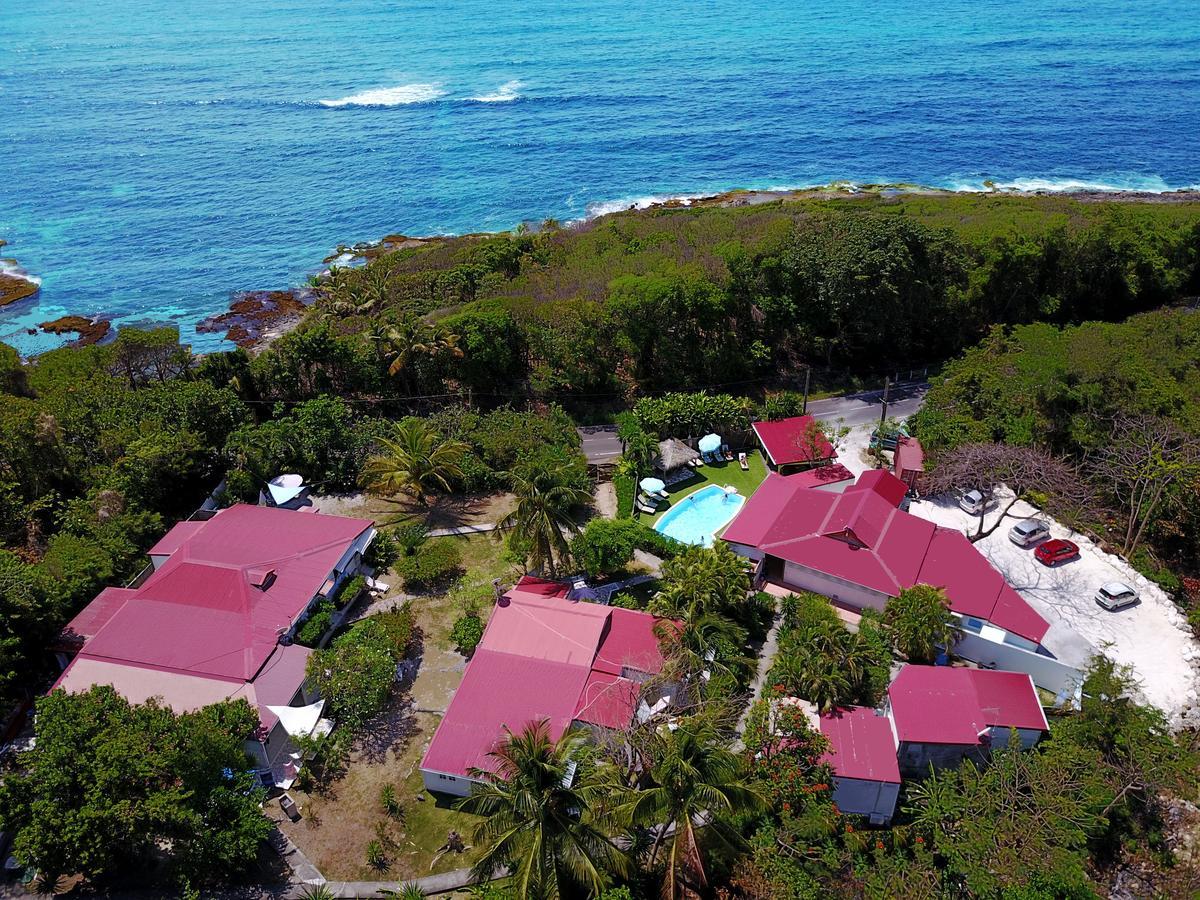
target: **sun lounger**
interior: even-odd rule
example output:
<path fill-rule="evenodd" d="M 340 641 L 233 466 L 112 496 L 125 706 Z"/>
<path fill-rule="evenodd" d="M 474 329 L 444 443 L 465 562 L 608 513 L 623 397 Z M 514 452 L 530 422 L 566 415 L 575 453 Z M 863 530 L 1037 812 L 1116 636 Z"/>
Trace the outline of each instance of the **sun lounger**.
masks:
<path fill-rule="evenodd" d="M 643 513 L 653 515 L 657 513 L 658 511 L 656 507 L 644 503 L 639 499 L 637 503 L 637 509 Z"/>
<path fill-rule="evenodd" d="M 664 490 L 655 491 L 651 493 L 651 497 L 658 498 L 664 500 L 668 500 L 669 496 L 668 492 L 664 489 Z"/>
<path fill-rule="evenodd" d="M 722 454 L 726 462 L 733 461 L 734 457 L 729 445 L 723 444 L 721 450 Z"/>
<path fill-rule="evenodd" d="M 738 455 L 738 461 L 741 469 L 747 471 L 749 470 L 749 466 L 747 454 L 744 452 L 740 452 Z"/>

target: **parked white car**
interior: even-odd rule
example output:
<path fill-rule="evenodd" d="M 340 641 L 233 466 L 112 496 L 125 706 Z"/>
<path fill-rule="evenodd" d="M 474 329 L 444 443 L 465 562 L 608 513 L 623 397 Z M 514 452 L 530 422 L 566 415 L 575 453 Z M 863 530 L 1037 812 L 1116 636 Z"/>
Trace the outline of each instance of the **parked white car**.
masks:
<path fill-rule="evenodd" d="M 1095 595 L 1095 599 L 1098 604 L 1109 611 L 1115 611 L 1138 603 L 1140 598 L 1135 590 L 1122 582 L 1114 581 L 1103 585 Z"/>
<path fill-rule="evenodd" d="M 1035 519 L 1027 519 L 1019 522 L 1013 526 L 1009 533 L 1009 539 L 1013 543 L 1023 547 L 1028 547 L 1047 539 L 1050 534 L 1049 527 L 1045 522 Z"/>

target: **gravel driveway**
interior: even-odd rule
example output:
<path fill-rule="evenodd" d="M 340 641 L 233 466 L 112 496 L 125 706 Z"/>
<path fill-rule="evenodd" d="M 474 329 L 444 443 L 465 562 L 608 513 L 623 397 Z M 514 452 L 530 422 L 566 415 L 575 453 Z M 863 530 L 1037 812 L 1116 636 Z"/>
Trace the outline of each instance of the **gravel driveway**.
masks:
<path fill-rule="evenodd" d="M 1175 725 L 1200 721 L 1200 669 L 1200 646 L 1177 607 L 1158 586 L 1146 580 L 1119 558 L 1102 551 L 1087 538 L 1064 527 L 1022 501 L 1012 511 L 1022 517 L 1041 518 L 1049 524 L 1052 537 L 1070 539 L 1080 546 L 1081 558 L 1049 569 L 1035 560 L 1032 549 L 1022 549 L 1010 541 L 1007 534 L 1017 518 L 1007 517 L 998 529 L 975 545 L 1030 604 L 1052 624 L 1043 644 L 1064 662 L 1081 667 L 1089 654 L 1088 644 L 1120 663 L 1130 665 L 1146 701 L 1162 709 Z M 949 499 L 915 501 L 909 511 L 941 525 L 966 531 L 975 522 Z M 1096 591 L 1104 582 L 1121 580 L 1138 590 L 1142 603 L 1116 612 L 1106 611 L 1093 600 Z"/>

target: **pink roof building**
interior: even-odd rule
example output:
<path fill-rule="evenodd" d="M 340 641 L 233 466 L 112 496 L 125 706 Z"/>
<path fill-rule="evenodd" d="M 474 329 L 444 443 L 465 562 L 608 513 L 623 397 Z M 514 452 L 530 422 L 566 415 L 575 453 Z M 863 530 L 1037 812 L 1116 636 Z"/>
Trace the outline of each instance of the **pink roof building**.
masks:
<path fill-rule="evenodd" d="M 893 723 L 901 767 L 907 771 L 925 772 L 931 764 L 936 767 L 957 765 L 963 758 L 979 758 L 993 748 L 1008 746 L 1014 729 L 1020 746 L 1027 749 L 1037 743 L 1049 727 L 1032 679 L 1023 673 L 978 669 L 906 665 L 888 688 L 888 714 Z"/>
<path fill-rule="evenodd" d="M 864 707 L 838 708 L 820 715 L 818 721 L 820 731 L 830 744 L 824 758 L 834 774 L 833 799 L 842 812 L 868 816 L 874 824 L 886 824 L 894 815 L 901 779 L 897 760 L 895 739 L 890 721 L 873 709 Z"/>
<path fill-rule="evenodd" d="M 502 738 L 505 726 L 515 733 L 531 723 L 548 719 L 551 737 L 556 739 L 575 723 L 607 729 L 628 727 L 638 705 L 641 681 L 662 671 L 663 660 L 654 630 L 657 618 L 645 613 L 566 599 L 566 585 L 549 590 L 545 581 L 524 579 L 498 602 L 462 681 L 432 739 L 421 766 L 428 790 L 466 796 L 473 781 L 471 769 L 491 770 L 493 763 L 489 756 Z"/>
<path fill-rule="evenodd" d="M 304 700 L 303 684 L 308 651 L 285 640 L 316 602 L 356 568 L 374 533 L 372 521 L 237 504 L 204 521 L 179 523 L 150 550 L 153 572 L 137 589 L 106 588 L 64 628 L 57 647 L 72 656 L 55 686 L 70 691 L 85 691 L 97 684 L 109 684 L 134 703 L 157 697 L 176 712 L 190 711 L 227 699 L 244 698 L 257 707 L 266 737 L 280 719 L 275 709 Z"/>
<path fill-rule="evenodd" d="M 855 484 L 840 493 L 812 489 L 797 478 L 770 474 L 721 535 L 741 554 L 762 562 L 762 576 L 785 587 L 818 592 L 850 606 L 882 608 L 888 598 L 913 585 L 926 584 L 944 588 L 955 613 L 998 629 L 1004 641 L 1034 651 L 1049 627 L 962 534 L 898 509 L 907 487 L 887 471 L 873 470 L 861 474 Z"/>
<path fill-rule="evenodd" d="M 804 466 L 824 463 L 834 456 L 834 449 L 812 416 L 804 415 L 775 421 L 753 422 L 752 426 L 772 466 L 778 469 L 790 466 Z"/>

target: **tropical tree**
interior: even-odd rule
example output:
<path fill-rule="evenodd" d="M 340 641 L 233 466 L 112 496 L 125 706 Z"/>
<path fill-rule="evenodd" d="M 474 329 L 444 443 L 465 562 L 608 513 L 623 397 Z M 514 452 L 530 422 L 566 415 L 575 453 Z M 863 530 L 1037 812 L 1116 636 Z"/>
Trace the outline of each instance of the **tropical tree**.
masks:
<path fill-rule="evenodd" d="M 548 720 L 541 720 L 514 734 L 506 728 L 501 745 L 489 755 L 495 762 L 495 770 L 472 769 L 471 775 L 482 782 L 458 807 L 486 818 L 476 829 L 474 841 L 484 852 L 472 870 L 477 882 L 490 879 L 498 868 L 514 867 L 513 887 L 520 898 L 557 898 L 582 890 L 595 897 L 608 885 L 611 875 L 627 875 L 632 867 L 629 858 L 610 841 L 605 828 L 617 784 L 610 768 L 597 761 L 582 730 L 569 730 L 555 742 L 550 738 Z"/>
<path fill-rule="evenodd" d="M 655 625 L 655 633 L 658 638 L 665 662 L 664 675 L 669 679 L 679 681 L 709 680 L 716 675 L 727 675 L 740 685 L 746 682 L 754 664 L 744 651 L 747 638 L 747 630 L 726 617 L 713 613 L 706 613 L 693 620 L 683 624 L 670 619 L 660 619 Z"/>
<path fill-rule="evenodd" d="M 437 360 L 447 358 L 461 358 L 464 354 L 459 346 L 460 336 L 451 332 L 439 323 L 430 323 L 411 315 L 397 322 L 378 326 L 369 333 L 369 339 L 375 344 L 377 353 L 387 364 L 387 374 L 392 377 L 401 377 L 406 386 L 412 385 L 411 372 L 423 360 Z"/>
<path fill-rule="evenodd" d="M 443 438 L 420 419 L 408 418 L 396 425 L 390 437 L 379 439 L 380 452 L 370 457 L 365 464 L 360 481 L 369 492 L 387 497 L 403 492 L 411 495 L 423 506 L 427 506 L 429 493 L 436 487 L 449 492 L 453 481 L 462 477 L 462 460 L 469 450 L 469 446 L 460 441 Z"/>
<path fill-rule="evenodd" d="M 579 531 L 572 514 L 572 508 L 588 504 L 590 495 L 580 482 L 577 460 L 557 449 L 548 450 L 522 459 L 510 474 L 512 489 L 517 498 L 516 509 L 504 520 L 503 525 L 514 530 L 515 545 L 524 549 L 527 564 L 534 569 L 547 569 L 551 577 L 557 577 L 558 563 L 570 558 L 569 538 Z"/>
<path fill-rule="evenodd" d="M 675 729 L 661 728 L 654 737 L 649 775 L 650 785 L 632 796 L 619 811 L 631 825 L 652 827 L 655 832 L 649 863 L 653 868 L 664 844 L 668 845 L 662 896 L 671 900 L 684 891 L 705 892 L 708 883 L 704 855 L 697 832 L 697 822 L 704 822 L 706 835 L 734 849 L 746 844 L 736 829 L 729 824 L 728 817 L 763 809 L 765 801 L 744 779 L 740 759 L 724 746 L 722 736 L 708 717 L 696 716 L 681 721 Z"/>
<path fill-rule="evenodd" d="M 662 570 L 662 589 L 651 602 L 650 609 L 655 615 L 695 620 L 707 613 L 716 613 L 735 619 L 744 603 L 751 584 L 747 563 L 722 542 L 711 548 L 692 547 L 664 563 Z"/>
<path fill-rule="evenodd" d="M 912 662 L 932 663 L 941 648 L 949 652 L 960 635 L 945 592 L 942 588 L 919 584 L 902 590 L 897 597 L 889 598 L 885 606 L 884 617 L 894 648 Z"/>

